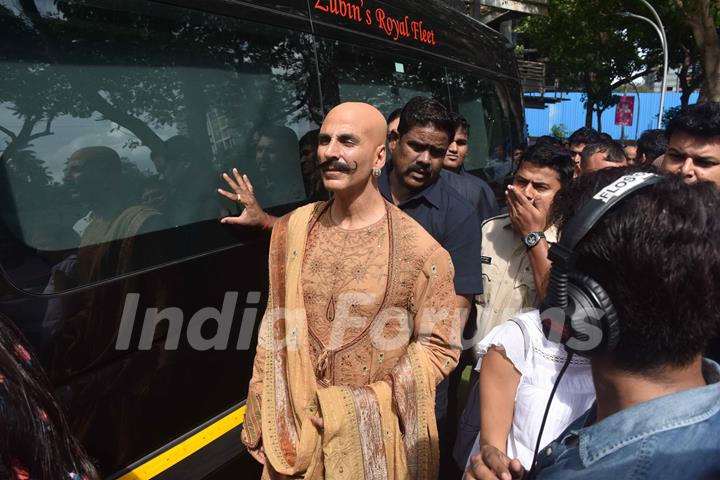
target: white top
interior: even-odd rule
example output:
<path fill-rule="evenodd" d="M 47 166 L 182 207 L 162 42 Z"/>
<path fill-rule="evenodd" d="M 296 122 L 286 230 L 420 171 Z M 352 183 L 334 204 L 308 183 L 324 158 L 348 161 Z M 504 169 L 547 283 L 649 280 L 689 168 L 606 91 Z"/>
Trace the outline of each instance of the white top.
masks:
<path fill-rule="evenodd" d="M 516 395 L 512 426 L 508 437 L 506 454 L 511 458 L 518 458 L 526 469 L 530 469 L 541 423 L 551 391 L 567 356 L 563 346 L 546 339 L 542 331 L 541 321 L 538 309 L 517 314 L 514 318 L 495 327 L 478 345 L 477 350 L 481 355 L 476 368 L 479 372 L 484 355 L 491 346 L 503 349 L 505 354 L 521 375 Z M 575 355 L 561 380 L 553 400 L 542 436 L 541 448 L 556 439 L 573 421 L 588 410 L 596 398 L 588 359 Z M 479 435 L 473 447 L 471 456 L 479 453 Z"/>

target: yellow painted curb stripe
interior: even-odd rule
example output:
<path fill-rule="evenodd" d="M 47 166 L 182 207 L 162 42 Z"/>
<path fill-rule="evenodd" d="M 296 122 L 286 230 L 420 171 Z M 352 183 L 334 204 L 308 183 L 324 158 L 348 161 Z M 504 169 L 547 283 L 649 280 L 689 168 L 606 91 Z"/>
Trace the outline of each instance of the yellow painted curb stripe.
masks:
<path fill-rule="evenodd" d="M 119 478 L 118 480 L 148 480 L 153 478 L 201 449 L 236 427 L 243 423 L 246 409 L 245 404 L 243 406 L 205 428 L 173 447 L 155 457 Z"/>

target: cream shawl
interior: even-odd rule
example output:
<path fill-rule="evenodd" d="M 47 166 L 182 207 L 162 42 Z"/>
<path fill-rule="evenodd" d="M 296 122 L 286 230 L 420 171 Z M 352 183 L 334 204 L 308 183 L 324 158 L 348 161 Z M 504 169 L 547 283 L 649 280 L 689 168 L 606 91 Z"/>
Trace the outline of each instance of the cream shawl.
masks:
<path fill-rule="evenodd" d="M 434 413 L 435 379 L 424 348 L 412 341 L 406 353 L 394 368 L 389 379 L 358 388 L 342 386 L 318 389 L 308 346 L 308 332 L 303 301 L 301 273 L 308 230 L 322 204 L 313 204 L 298 209 L 275 225 L 271 242 L 270 268 L 270 296 L 260 332 L 254 376 L 262 377 L 261 395 L 250 393 L 243 440 L 248 445 L 257 445 L 261 440 L 267 460 L 263 478 L 348 479 L 436 479 L 439 457 Z M 314 416 L 323 418 L 324 427 L 320 432 L 309 419 Z"/>

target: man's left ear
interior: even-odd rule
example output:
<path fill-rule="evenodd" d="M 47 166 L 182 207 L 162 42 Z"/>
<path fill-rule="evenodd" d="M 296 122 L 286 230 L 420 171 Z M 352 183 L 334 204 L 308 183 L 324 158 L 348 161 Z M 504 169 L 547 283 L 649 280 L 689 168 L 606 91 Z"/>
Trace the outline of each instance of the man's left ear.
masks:
<path fill-rule="evenodd" d="M 386 162 L 387 150 L 385 144 L 379 146 L 376 150 L 375 156 L 375 160 L 373 164 L 373 168 L 382 169 Z"/>

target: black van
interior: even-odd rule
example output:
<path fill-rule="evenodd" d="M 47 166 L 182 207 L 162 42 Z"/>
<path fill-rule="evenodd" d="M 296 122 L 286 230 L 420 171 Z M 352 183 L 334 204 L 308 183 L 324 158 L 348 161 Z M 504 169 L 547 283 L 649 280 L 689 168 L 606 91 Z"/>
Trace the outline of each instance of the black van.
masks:
<path fill-rule="evenodd" d="M 469 119 L 471 126 L 469 170 L 488 176 L 508 162 L 507 153 L 521 141 L 524 127 L 519 79 L 513 53 L 500 35 L 437 0 L 418 1 L 402 0 L 202 0 L 0 0 L 0 149 L 0 310 L 18 325 L 43 362 L 73 428 L 106 477 L 128 479 L 234 478 L 254 470 L 239 440 L 258 324 L 267 296 L 267 232 L 219 224 L 219 217 L 238 213 L 237 206 L 217 196 L 221 172 L 234 167 L 249 174 L 261 203 L 278 216 L 308 201 L 316 193 L 301 169 L 298 141 L 318 128 L 326 111 L 343 100 L 368 101 L 387 114 L 415 95 L 433 96 Z"/>

